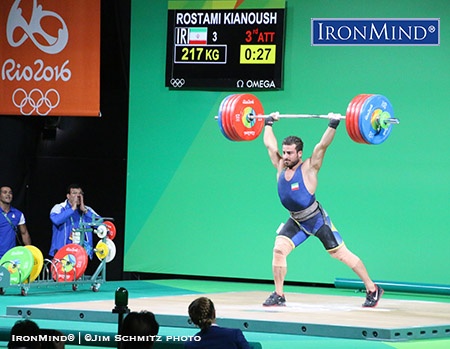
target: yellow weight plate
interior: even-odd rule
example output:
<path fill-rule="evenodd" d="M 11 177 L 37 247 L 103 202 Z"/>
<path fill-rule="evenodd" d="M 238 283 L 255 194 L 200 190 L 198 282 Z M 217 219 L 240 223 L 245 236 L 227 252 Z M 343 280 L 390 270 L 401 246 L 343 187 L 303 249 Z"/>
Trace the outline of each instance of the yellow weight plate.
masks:
<path fill-rule="evenodd" d="M 101 241 L 99 241 L 96 246 L 95 251 L 95 253 L 100 260 L 106 259 L 109 253 L 109 249 L 107 244 Z"/>
<path fill-rule="evenodd" d="M 31 251 L 32 254 L 34 258 L 34 264 L 29 277 L 30 282 L 33 282 L 39 275 L 40 274 L 43 267 L 44 262 L 44 258 L 42 252 L 35 246 L 31 245 L 27 245 L 24 247 Z M 26 283 L 28 282 L 28 278 L 25 282 Z"/>

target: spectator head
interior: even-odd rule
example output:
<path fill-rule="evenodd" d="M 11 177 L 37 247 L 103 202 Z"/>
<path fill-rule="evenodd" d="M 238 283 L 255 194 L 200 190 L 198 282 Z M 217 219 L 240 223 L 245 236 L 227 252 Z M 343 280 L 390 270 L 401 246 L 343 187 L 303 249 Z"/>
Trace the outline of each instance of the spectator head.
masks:
<path fill-rule="evenodd" d="M 146 311 L 142 311 L 138 312 L 130 312 L 125 318 L 122 324 L 121 332 L 121 336 L 134 337 L 139 337 L 143 338 L 148 335 L 148 341 L 123 341 L 121 348 L 124 349 L 148 349 L 153 347 L 155 337 L 158 333 L 159 329 L 159 325 L 155 318 L 155 316 L 152 312 Z"/>
<path fill-rule="evenodd" d="M 209 328 L 215 322 L 216 316 L 215 308 L 213 302 L 209 298 L 205 297 L 201 297 L 194 300 L 189 306 L 188 310 L 189 316 L 192 322 L 196 325 L 202 330 Z"/>

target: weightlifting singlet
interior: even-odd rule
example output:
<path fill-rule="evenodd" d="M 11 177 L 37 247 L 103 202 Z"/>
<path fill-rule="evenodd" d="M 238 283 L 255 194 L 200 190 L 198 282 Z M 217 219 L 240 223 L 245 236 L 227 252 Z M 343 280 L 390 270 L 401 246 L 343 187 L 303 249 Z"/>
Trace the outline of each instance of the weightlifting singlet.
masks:
<path fill-rule="evenodd" d="M 278 182 L 278 194 L 282 204 L 286 209 L 292 212 L 301 211 L 305 209 L 315 202 L 315 195 L 311 195 L 306 188 L 304 184 L 301 168 L 303 164 L 301 164 L 295 171 L 294 175 L 290 181 L 285 180 L 285 170 L 282 171 L 279 177 Z"/>
<path fill-rule="evenodd" d="M 289 238 L 296 247 L 305 241 L 309 236 L 314 235 L 321 229 L 325 229 L 325 233 L 319 237 L 323 244 L 326 250 L 330 251 L 340 246 L 343 242 L 339 233 L 334 226 L 325 210 L 320 207 L 315 215 L 301 222 L 299 222 L 290 217 L 278 233 L 279 236 L 283 236 Z M 281 202 L 284 207 L 291 212 L 295 212 L 304 210 L 312 205 L 316 201 L 315 194 L 311 195 L 305 187 L 300 165 L 295 171 L 291 181 L 285 180 L 285 171 L 283 170 L 280 175 L 278 181 L 278 194 Z"/>

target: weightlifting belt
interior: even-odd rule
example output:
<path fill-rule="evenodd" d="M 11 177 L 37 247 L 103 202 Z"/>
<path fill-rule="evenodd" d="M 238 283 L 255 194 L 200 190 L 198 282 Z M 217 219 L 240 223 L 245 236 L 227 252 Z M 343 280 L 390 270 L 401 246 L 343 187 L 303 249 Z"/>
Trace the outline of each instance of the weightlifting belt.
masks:
<path fill-rule="evenodd" d="M 290 217 L 299 222 L 305 221 L 314 216 L 317 212 L 319 208 L 319 204 L 316 200 L 315 202 L 305 209 L 300 211 L 290 211 Z"/>

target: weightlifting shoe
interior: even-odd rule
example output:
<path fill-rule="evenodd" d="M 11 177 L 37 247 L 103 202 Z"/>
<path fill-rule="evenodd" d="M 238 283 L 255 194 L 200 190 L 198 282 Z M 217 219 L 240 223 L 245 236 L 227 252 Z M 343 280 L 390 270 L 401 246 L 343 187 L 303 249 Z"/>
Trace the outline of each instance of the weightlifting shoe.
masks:
<path fill-rule="evenodd" d="M 278 295 L 276 292 L 273 292 L 265 301 L 263 304 L 263 306 L 285 306 L 286 304 L 286 300 L 283 294 L 283 296 Z"/>
<path fill-rule="evenodd" d="M 366 293 L 366 300 L 362 306 L 365 307 L 376 307 L 380 298 L 381 298 L 384 292 L 384 290 L 380 287 L 377 285 L 375 285 L 376 289 L 376 290 L 372 292 L 368 291 Z"/>

